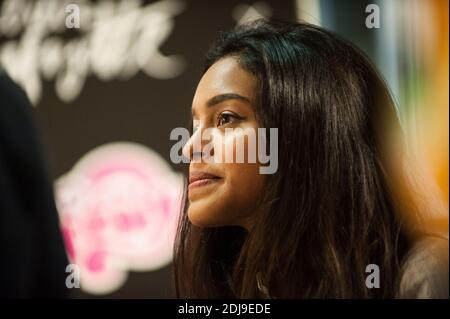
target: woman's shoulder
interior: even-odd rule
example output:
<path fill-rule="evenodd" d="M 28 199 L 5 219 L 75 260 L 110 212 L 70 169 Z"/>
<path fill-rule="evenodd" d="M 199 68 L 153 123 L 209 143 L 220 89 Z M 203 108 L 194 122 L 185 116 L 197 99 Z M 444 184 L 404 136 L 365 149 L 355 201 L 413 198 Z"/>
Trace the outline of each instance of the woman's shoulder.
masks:
<path fill-rule="evenodd" d="M 403 263 L 399 297 L 402 298 L 413 298 L 418 299 L 433 298 L 449 298 L 449 242 L 448 237 L 440 236 L 425 236 L 416 241 L 406 256 Z"/>

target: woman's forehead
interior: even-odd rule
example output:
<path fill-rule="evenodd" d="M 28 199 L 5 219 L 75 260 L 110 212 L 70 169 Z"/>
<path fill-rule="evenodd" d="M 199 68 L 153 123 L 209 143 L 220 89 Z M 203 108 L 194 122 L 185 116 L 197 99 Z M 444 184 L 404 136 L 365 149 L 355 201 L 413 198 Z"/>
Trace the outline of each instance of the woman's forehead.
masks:
<path fill-rule="evenodd" d="M 192 105 L 193 108 L 203 106 L 207 104 L 207 102 L 216 96 L 224 94 L 236 94 L 248 98 L 250 101 L 254 95 L 256 87 L 256 79 L 253 75 L 242 68 L 235 57 L 225 57 L 214 63 L 205 73 L 198 84 L 194 97 Z"/>

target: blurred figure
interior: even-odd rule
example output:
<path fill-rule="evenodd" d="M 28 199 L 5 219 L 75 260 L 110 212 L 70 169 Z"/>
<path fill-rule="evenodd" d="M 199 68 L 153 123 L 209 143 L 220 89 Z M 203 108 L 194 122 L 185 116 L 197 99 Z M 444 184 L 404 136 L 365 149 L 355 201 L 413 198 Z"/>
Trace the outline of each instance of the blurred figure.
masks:
<path fill-rule="evenodd" d="M 30 110 L 31 106 L 24 92 L 0 68 L 0 297 L 7 298 L 58 298 L 67 296 L 67 290 L 65 284 L 66 276 L 65 269 L 68 263 L 61 234 L 59 228 L 58 217 L 54 201 L 51 182 L 48 178 L 43 157 Z"/>

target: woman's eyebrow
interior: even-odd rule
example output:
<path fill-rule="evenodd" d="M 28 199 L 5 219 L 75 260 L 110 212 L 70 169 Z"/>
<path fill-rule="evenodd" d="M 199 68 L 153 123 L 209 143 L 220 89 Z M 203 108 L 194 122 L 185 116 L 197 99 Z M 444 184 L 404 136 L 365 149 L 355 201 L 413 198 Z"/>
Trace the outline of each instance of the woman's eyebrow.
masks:
<path fill-rule="evenodd" d="M 207 107 L 212 107 L 227 100 L 237 99 L 238 100 L 243 101 L 247 103 L 250 103 L 250 99 L 246 97 L 236 93 L 225 93 L 223 94 L 217 95 L 209 99 L 206 103 Z M 195 117 L 195 108 L 191 108 L 192 116 Z"/>
<path fill-rule="evenodd" d="M 220 103 L 227 100 L 235 99 L 240 100 L 245 102 L 250 103 L 250 99 L 241 95 L 234 93 L 226 93 L 218 95 L 217 95 L 213 97 L 207 101 L 207 106 L 210 107 L 211 107 Z"/>

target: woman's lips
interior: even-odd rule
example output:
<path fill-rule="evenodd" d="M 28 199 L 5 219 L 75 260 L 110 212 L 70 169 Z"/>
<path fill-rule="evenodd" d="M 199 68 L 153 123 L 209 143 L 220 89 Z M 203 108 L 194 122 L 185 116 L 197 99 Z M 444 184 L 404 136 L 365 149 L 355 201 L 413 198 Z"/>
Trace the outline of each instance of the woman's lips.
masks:
<path fill-rule="evenodd" d="M 215 175 L 209 174 L 211 173 L 201 172 L 191 172 L 189 176 L 189 189 L 191 189 L 199 187 L 208 185 L 212 183 L 216 182 L 221 179 L 221 178 Z"/>

